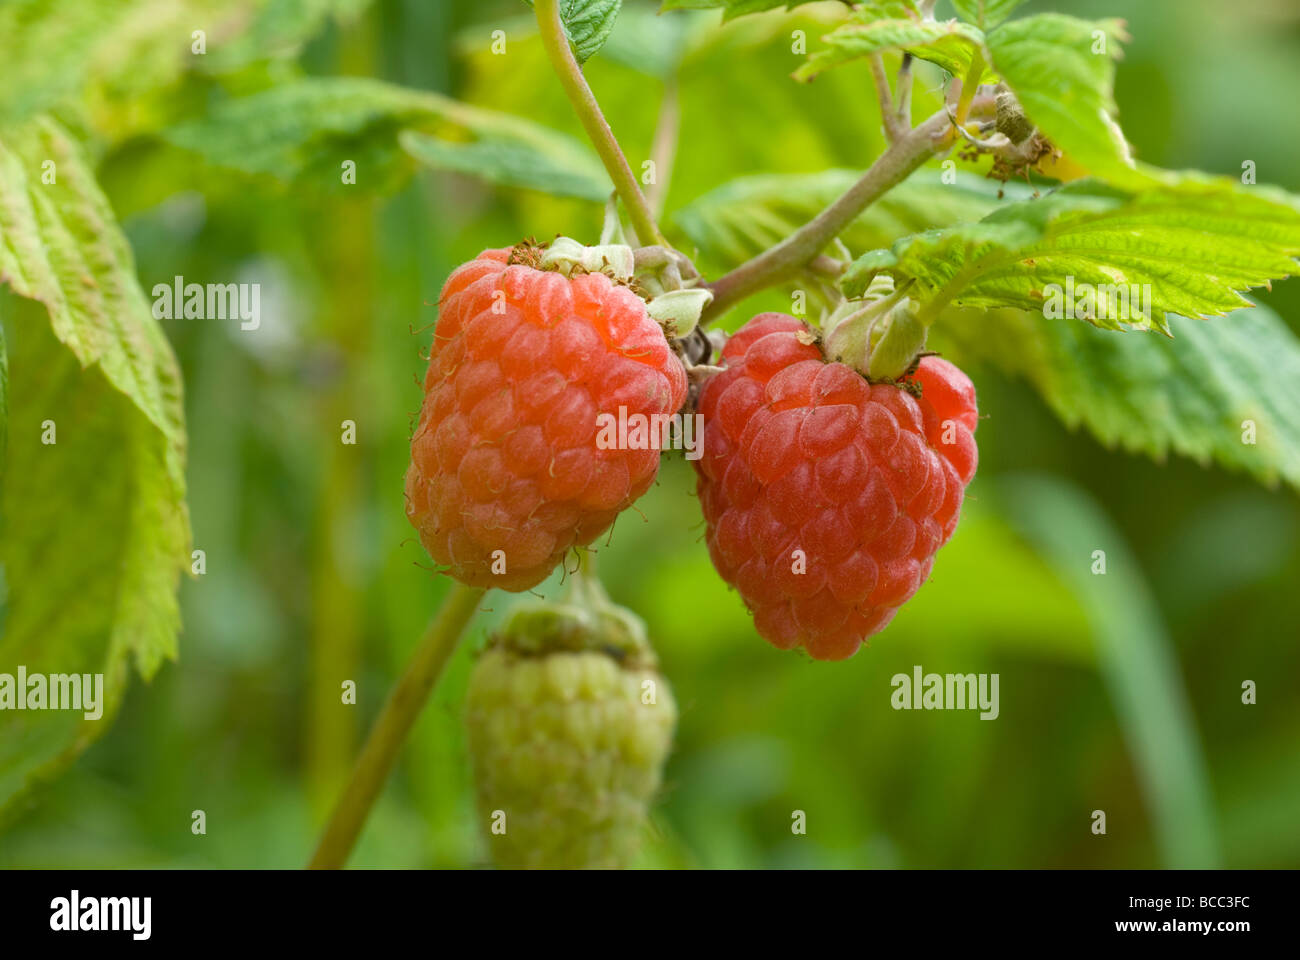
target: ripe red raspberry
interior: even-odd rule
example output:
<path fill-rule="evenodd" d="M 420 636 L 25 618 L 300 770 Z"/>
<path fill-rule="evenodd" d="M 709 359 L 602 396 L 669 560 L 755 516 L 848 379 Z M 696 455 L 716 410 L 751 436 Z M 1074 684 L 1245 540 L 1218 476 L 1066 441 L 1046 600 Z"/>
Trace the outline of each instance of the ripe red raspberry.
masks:
<path fill-rule="evenodd" d="M 898 385 L 870 383 L 846 364 L 826 361 L 806 325 L 790 316 L 770 313 L 758 315 L 729 340 L 722 354 L 725 369 L 705 383 L 698 408 L 704 417 L 704 449 L 696 465 L 710 553 L 720 575 L 740 592 L 762 636 L 782 650 L 802 646 L 816 659 L 842 659 L 854 654 L 866 638 L 880 631 L 929 575 L 936 551 L 954 532 L 965 487 L 977 466 L 975 391 L 969 379 L 952 364 L 932 356 L 923 359 L 914 377 L 922 391 L 919 399 Z"/>
<path fill-rule="evenodd" d="M 597 442 L 599 414 L 666 415 L 678 411 L 686 396 L 685 371 L 641 299 L 600 272 L 568 276 L 509 261 L 511 249 L 488 250 L 452 273 L 441 292 L 433 352 L 424 382 L 425 394 L 406 478 L 407 513 L 427 551 L 457 579 L 470 585 L 522 591 L 542 582 L 569 548 L 591 542 L 655 482 L 661 452 L 657 449 L 601 449 Z"/>

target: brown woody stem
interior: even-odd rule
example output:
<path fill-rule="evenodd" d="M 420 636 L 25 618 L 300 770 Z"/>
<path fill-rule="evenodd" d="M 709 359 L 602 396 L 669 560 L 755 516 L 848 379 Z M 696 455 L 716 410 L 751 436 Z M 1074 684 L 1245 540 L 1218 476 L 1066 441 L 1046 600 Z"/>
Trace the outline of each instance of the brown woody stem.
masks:
<path fill-rule="evenodd" d="M 869 206 L 925 163 L 941 146 L 943 136 L 951 122 L 946 111 L 940 111 L 901 137 L 842 195 L 823 211 L 789 237 L 728 273 L 711 285 L 715 299 L 705 311 L 701 323 L 706 324 L 752 293 L 791 277 L 820 254 L 824 247 Z"/>

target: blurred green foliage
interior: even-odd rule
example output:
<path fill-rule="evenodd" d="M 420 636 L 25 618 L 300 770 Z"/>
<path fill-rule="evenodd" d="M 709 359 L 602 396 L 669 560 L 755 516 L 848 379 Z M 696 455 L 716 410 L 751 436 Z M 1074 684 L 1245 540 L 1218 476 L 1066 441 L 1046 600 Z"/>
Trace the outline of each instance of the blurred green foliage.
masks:
<path fill-rule="evenodd" d="M 1295 494 L 1177 459 L 1160 464 L 1105 449 L 1082 430 L 1066 430 L 1028 387 L 972 358 L 981 407 L 981 464 L 957 535 L 939 556 L 931 581 L 872 645 L 844 664 L 817 663 L 768 647 L 708 563 L 690 465 L 671 453 L 654 490 L 619 520 L 598 558 L 612 596 L 645 616 L 682 713 L 645 866 L 754 867 L 983 867 L 1300 866 L 1300 602 L 1300 507 Z M 100 176 L 132 243 L 143 288 L 172 279 L 261 282 L 264 336 L 249 338 L 219 321 L 167 321 L 186 384 L 189 502 L 196 546 L 207 551 L 207 574 L 183 583 L 180 659 L 131 691 L 114 728 L 0 834 L 0 865 L 290 867 L 302 865 L 373 716 L 445 590 L 403 516 L 402 478 L 439 286 L 455 263 L 528 235 L 595 238 L 598 206 L 426 171 L 388 197 L 203 167 L 155 130 L 200 119 L 231 94 L 257 93 L 306 74 L 374 77 L 516 114 L 582 138 L 518 2 L 379 0 L 346 29 L 327 22 L 296 58 L 254 62 L 225 77 L 190 72 L 129 108 L 88 101 L 82 119 L 101 136 Z M 883 147 L 866 65 L 841 68 L 806 86 L 791 82 L 790 30 L 824 33 L 834 6 L 738 20 L 719 32 L 717 12 L 659 17 L 630 0 L 613 38 L 586 70 L 635 168 L 649 153 L 666 74 L 679 69 L 681 144 L 667 197 L 669 233 L 673 211 L 740 175 L 864 168 Z M 1121 119 L 1142 160 L 1232 174 L 1254 159 L 1260 180 L 1300 191 L 1300 126 L 1288 121 L 1300 78 L 1300 14 L 1290 1 L 1059 0 L 1024 7 L 1127 18 L 1132 37 L 1117 75 Z M 494 593 L 417 726 L 352 860 L 357 866 L 470 867 L 488 862 L 471 803 L 460 709 L 472 654 L 512 599 Z M 972 713 L 893 711 L 889 678 L 919 663 L 928 671 L 1000 673 L 1001 717 L 986 723 Z M 1262 297 L 1300 332 L 1300 287 L 1293 281 Z M 917 110 L 939 97 L 939 75 L 922 73 Z M 788 309 L 788 297 L 772 290 L 746 306 Z M 1096 548 L 1112 557 L 1106 577 L 1087 574 Z M 338 444 L 340 420 L 356 420 L 358 445 Z M 357 680 L 358 706 L 340 705 L 340 683 Z M 1241 705 L 1242 681 L 1258 683 L 1258 705 Z M 490 52 L 492 30 L 506 29 L 507 55 Z M 791 835 L 793 810 L 807 812 L 808 835 Z M 207 811 L 207 835 L 190 834 L 194 809 Z M 1107 812 L 1107 836 L 1089 832 L 1095 809 Z"/>

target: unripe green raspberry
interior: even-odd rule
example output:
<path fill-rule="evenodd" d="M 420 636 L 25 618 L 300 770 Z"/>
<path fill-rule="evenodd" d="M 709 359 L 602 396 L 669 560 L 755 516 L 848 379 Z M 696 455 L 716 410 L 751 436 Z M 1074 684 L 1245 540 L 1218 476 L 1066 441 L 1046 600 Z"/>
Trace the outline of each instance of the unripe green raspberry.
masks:
<path fill-rule="evenodd" d="M 565 604 L 530 602 L 519 606 L 498 636 L 494 637 L 473 670 L 467 694 L 467 727 L 480 809 L 494 860 L 504 868 L 613 868 L 629 866 L 635 856 L 651 799 L 658 788 L 676 720 L 676 706 L 667 683 L 660 675 L 642 623 L 629 612 L 610 603 L 594 581 L 585 582 Z"/>

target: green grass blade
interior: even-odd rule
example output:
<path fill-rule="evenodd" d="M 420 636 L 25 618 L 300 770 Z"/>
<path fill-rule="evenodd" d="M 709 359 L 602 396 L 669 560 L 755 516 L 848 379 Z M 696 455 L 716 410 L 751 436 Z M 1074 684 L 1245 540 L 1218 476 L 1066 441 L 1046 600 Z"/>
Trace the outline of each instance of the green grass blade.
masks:
<path fill-rule="evenodd" d="M 1153 822 L 1162 861 L 1169 868 L 1214 868 L 1220 863 L 1217 831 L 1201 744 L 1192 718 L 1173 649 L 1143 575 L 1123 538 L 1098 504 L 1077 488 L 1047 477 L 1024 476 L 1002 482 L 1000 492 L 1008 513 L 1040 551 L 1056 565 L 1062 578 L 1078 593 L 1092 620 L 1099 666 L 1113 700 Z M 1092 573 L 1096 550 L 1105 550 L 1105 575 Z"/>

